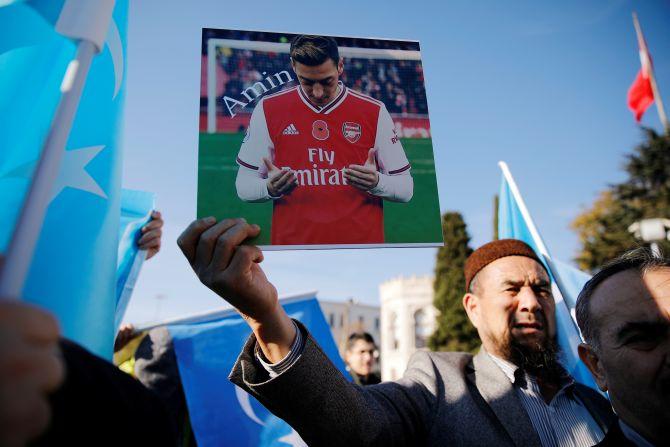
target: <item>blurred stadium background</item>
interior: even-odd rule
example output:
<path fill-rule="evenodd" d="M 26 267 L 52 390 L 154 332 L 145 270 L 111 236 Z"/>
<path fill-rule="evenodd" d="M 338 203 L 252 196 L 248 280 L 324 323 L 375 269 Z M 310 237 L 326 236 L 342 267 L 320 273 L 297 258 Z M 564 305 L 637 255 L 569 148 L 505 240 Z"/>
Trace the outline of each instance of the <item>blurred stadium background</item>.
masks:
<path fill-rule="evenodd" d="M 288 51 L 293 34 L 229 30 L 203 29 L 201 64 L 200 115 L 199 124 L 198 217 L 213 215 L 218 218 L 242 215 L 265 229 L 255 242 L 260 245 L 269 244 L 272 203 L 245 203 L 238 199 L 234 185 L 237 168 L 235 160 L 255 105 L 264 94 L 271 94 L 296 85 L 295 75 L 290 66 Z M 411 165 L 415 186 L 413 200 L 407 204 L 384 202 L 385 238 L 387 243 L 421 243 L 442 241 L 431 135 L 423 73 L 418 42 L 336 37 L 344 63 L 344 72 L 341 79 L 346 86 L 383 102 L 390 113 Z M 273 75 L 287 70 L 293 80 L 280 84 Z M 246 106 L 235 104 L 232 100 L 244 102 Z M 269 75 L 274 82 L 267 81 Z"/>

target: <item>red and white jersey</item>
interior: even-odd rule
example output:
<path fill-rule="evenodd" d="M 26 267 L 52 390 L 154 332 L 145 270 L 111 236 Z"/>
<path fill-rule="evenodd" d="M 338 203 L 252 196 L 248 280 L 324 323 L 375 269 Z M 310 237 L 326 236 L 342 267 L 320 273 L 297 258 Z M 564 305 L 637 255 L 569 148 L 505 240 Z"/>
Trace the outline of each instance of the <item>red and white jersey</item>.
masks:
<path fill-rule="evenodd" d="M 378 172 L 388 175 L 400 174 L 411 168 L 394 128 L 393 122 L 383 103 L 345 87 L 342 83 L 338 97 L 322 108 L 312 104 L 299 86 L 263 98 L 253 112 L 248 130 L 236 160 L 241 166 L 258 171 L 259 176 L 268 177 L 262 158 L 269 158 L 278 168 L 289 168 L 296 171 L 299 186 L 289 194 L 275 200 L 270 241 L 275 245 L 350 244 L 384 243 L 384 233 L 382 199 L 347 184 L 342 171 L 351 164 L 364 165 L 370 148 L 375 148 Z"/>

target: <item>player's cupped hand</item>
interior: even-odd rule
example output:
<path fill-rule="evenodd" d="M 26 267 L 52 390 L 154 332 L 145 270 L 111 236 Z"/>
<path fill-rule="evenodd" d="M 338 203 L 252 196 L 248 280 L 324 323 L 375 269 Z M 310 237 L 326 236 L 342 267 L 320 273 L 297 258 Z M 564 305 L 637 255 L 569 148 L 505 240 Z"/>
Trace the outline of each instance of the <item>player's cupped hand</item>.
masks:
<path fill-rule="evenodd" d="M 351 164 L 344 172 L 344 176 L 347 182 L 348 183 L 357 188 L 364 191 L 368 191 L 376 187 L 379 181 L 379 177 L 375 160 L 375 149 L 371 148 L 368 153 L 368 156 L 364 165 Z"/>
<path fill-rule="evenodd" d="M 177 243 L 202 283 L 223 298 L 238 310 L 251 325 L 250 319 L 259 322 L 272 318 L 278 306 L 278 297 L 276 289 L 268 280 L 259 265 L 263 258 L 260 248 L 250 245 L 241 245 L 246 239 L 258 236 L 261 228 L 257 225 L 250 225 L 243 219 L 225 219 L 217 222 L 214 216 L 195 220 L 178 238 Z"/>
<path fill-rule="evenodd" d="M 291 169 L 280 169 L 272 163 L 272 161 L 267 158 L 263 158 L 263 161 L 267 169 L 268 173 L 267 189 L 271 197 L 279 197 L 290 194 L 298 185 L 295 171 Z"/>

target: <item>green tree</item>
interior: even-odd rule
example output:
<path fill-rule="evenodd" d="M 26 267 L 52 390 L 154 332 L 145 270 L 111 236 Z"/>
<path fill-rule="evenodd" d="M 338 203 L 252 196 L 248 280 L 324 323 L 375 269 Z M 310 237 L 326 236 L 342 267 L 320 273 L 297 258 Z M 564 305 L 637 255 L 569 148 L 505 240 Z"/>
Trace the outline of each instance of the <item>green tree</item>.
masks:
<path fill-rule="evenodd" d="M 436 329 L 429 339 L 429 347 L 433 350 L 463 351 L 474 352 L 480 343 L 476 330 L 470 322 L 462 305 L 465 283 L 463 273 L 465 261 L 472 251 L 469 245 L 470 240 L 465 223 L 461 214 L 457 212 L 446 212 L 442 218 L 442 224 L 445 246 L 439 248 L 436 261 L 434 287 L 434 305 L 439 312 L 437 319 Z"/>
<path fill-rule="evenodd" d="M 581 269 L 592 271 L 623 252 L 641 244 L 628 230 L 629 225 L 641 219 L 650 218 L 670 218 L 670 134 L 659 135 L 653 129 L 643 128 L 644 141 L 636 147 L 632 153 L 627 155 L 624 168 L 629 177 L 624 181 L 610 186 L 607 190 L 602 192 L 590 208 L 583 211 L 572 223 L 572 228 L 577 231 L 581 244 L 581 248 L 576 259 Z M 660 245 L 665 253 L 670 253 L 670 243 L 666 241 Z"/>

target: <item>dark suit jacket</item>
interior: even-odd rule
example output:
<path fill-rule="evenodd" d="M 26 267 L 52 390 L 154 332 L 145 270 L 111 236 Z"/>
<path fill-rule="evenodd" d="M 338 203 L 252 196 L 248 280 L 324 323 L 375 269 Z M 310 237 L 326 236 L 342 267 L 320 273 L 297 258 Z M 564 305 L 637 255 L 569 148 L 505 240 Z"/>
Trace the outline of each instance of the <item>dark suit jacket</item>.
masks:
<path fill-rule="evenodd" d="M 350 384 L 333 365 L 303 326 L 306 342 L 302 355 L 291 368 L 272 380 L 254 357 L 255 337 L 250 337 L 231 373 L 230 380 L 250 393 L 275 414 L 290 423 L 310 446 L 366 446 L 435 445 L 540 446 L 540 440 L 510 381 L 484 350 L 475 356 L 463 353 L 418 352 L 411 359 L 404 377 L 398 381 L 363 387 Z M 575 391 L 604 430 L 611 424 L 613 415 L 608 401 L 589 387 L 577 385 Z"/>
<path fill-rule="evenodd" d="M 623 433 L 617 419 L 611 425 L 605 437 L 596 447 L 635 447 L 635 444 L 628 439 Z"/>
<path fill-rule="evenodd" d="M 32 446 L 164 446 L 169 447 L 178 445 L 174 430 L 163 403 L 139 382 L 110 363 L 69 340 L 61 340 L 60 347 L 66 367 L 66 378 L 64 383 L 50 398 L 52 417 L 49 428 L 40 438 L 29 444 Z"/>

